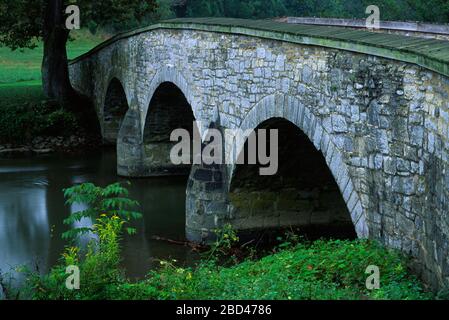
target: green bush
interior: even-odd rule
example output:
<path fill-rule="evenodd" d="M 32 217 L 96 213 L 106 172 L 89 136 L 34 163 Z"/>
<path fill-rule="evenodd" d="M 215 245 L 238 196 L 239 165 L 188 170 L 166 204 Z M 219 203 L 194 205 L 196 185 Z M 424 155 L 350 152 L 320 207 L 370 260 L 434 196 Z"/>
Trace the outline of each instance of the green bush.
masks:
<path fill-rule="evenodd" d="M 210 262 L 201 264 L 198 268 L 179 268 L 168 262 L 163 263 L 160 270 L 150 272 L 147 281 L 148 285 L 158 289 L 157 294 L 146 298 L 159 299 L 283 299 L 289 300 L 314 299 L 430 299 L 431 295 L 425 292 L 419 281 L 407 272 L 407 259 L 397 251 L 385 249 L 375 242 L 362 240 L 354 241 L 330 241 L 320 240 L 310 244 L 301 243 L 294 247 L 266 257 L 258 261 L 247 261 L 230 268 L 218 266 Z M 380 289 L 371 291 L 366 288 L 366 269 L 370 264 L 380 267 Z M 126 289 L 122 287 L 124 294 L 128 294 Z"/>
<path fill-rule="evenodd" d="M 59 109 L 48 114 L 44 121 L 44 125 L 42 129 L 42 134 L 50 136 L 61 135 L 69 135 L 77 133 L 79 127 L 78 125 L 78 121 L 75 115 L 72 113 L 62 109 Z"/>
<path fill-rule="evenodd" d="M 28 142 L 37 136 L 67 136 L 79 132 L 80 126 L 77 117 L 71 112 L 61 109 L 56 103 L 44 100 L 31 101 L 33 99 L 39 99 L 39 96 L 34 97 L 30 95 L 30 101 L 10 100 L 2 100 L 0 103 L 0 143 L 23 143 Z M 6 90 L 2 89 L 0 95 Z"/>

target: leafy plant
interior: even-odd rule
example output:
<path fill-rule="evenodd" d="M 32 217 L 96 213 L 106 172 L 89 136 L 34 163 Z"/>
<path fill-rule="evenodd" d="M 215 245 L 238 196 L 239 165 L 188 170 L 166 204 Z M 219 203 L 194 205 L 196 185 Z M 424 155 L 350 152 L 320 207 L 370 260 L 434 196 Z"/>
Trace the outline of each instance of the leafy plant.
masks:
<path fill-rule="evenodd" d="M 285 232 L 284 236 L 277 237 L 277 241 L 281 242 L 280 243 L 277 247 L 278 250 L 283 250 L 294 247 L 300 243 L 301 241 L 305 241 L 302 237 L 298 235 L 298 233 L 293 230 L 289 230 Z"/>
<path fill-rule="evenodd" d="M 214 230 L 215 235 L 216 239 L 211 246 L 211 249 L 207 252 L 208 256 L 207 261 L 214 259 L 219 260 L 225 257 L 233 257 L 232 252 L 233 247 L 239 242 L 239 238 L 236 231 L 231 224 L 226 224 L 220 229 Z"/>
<path fill-rule="evenodd" d="M 113 297 L 110 292 L 114 290 L 113 288 L 127 282 L 124 273 L 120 267 L 121 257 L 120 238 L 126 221 L 115 215 L 111 216 L 103 215 L 97 219 L 91 231 L 97 236 L 98 240 L 91 240 L 89 243 L 87 253 L 81 256 L 79 247 L 67 247 L 62 256 L 61 264 L 55 267 L 46 275 L 41 275 L 37 273 L 28 273 L 28 287 L 26 291 L 30 292 L 29 296 L 38 300 L 59 300 L 112 299 Z M 80 271 L 80 290 L 68 290 L 65 285 L 67 277 L 66 271 L 66 267 L 75 265 L 79 267 Z"/>
<path fill-rule="evenodd" d="M 71 214 L 68 218 L 64 220 L 64 224 L 71 225 L 85 218 L 89 218 L 95 221 L 99 217 L 101 222 L 105 219 L 118 219 L 125 223 L 129 223 L 133 220 L 142 218 L 142 214 L 134 210 L 139 206 L 138 202 L 129 198 L 129 191 L 119 183 L 114 183 L 103 188 L 90 183 L 85 183 L 64 190 L 64 195 L 67 200 L 66 202 L 68 205 L 79 204 L 87 206 L 87 209 L 77 212 Z M 74 228 L 62 234 L 64 239 L 73 239 L 82 234 L 93 232 L 95 227 L 84 227 Z M 129 234 L 133 234 L 136 232 L 135 228 L 127 227 L 125 231 Z M 95 226 L 98 228 L 102 224 Z"/>

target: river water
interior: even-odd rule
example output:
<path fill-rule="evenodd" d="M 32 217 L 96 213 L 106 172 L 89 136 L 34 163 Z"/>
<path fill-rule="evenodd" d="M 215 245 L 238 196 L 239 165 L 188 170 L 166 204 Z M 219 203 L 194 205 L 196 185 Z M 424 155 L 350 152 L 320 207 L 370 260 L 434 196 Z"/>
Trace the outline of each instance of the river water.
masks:
<path fill-rule="evenodd" d="M 91 182 L 101 186 L 123 180 L 116 175 L 116 153 L 112 150 L 92 154 L 77 156 L 55 155 L 21 159 L 0 159 L 0 270 L 6 274 L 21 265 L 38 266 L 40 271 L 44 272 L 57 262 L 67 243 L 61 239 L 61 234 L 69 228 L 62 223 L 70 213 L 81 209 L 65 205 L 62 189 L 80 183 Z M 185 233 L 185 196 L 187 177 L 162 177 L 164 178 L 131 179 L 130 197 L 139 201 L 144 218 L 135 223 L 138 233 L 133 236 L 126 236 L 123 240 L 123 265 L 130 278 L 143 278 L 151 268 L 158 264 L 158 259 L 176 259 L 180 265 L 191 264 L 196 257 L 185 247 L 151 239 L 155 236 L 183 240 Z"/>

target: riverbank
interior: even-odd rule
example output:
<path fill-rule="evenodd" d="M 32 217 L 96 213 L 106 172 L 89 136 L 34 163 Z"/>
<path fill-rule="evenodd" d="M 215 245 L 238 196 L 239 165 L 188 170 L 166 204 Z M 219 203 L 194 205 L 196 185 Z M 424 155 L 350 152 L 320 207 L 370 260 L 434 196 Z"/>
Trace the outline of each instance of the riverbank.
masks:
<path fill-rule="evenodd" d="M 160 268 L 149 271 L 147 278 L 142 281 L 132 282 L 123 277 L 120 271 L 112 266 L 110 271 L 102 257 L 89 257 L 85 264 L 81 262 L 81 288 L 75 292 L 69 292 L 58 284 L 58 275 L 63 282 L 65 267 L 54 268 L 50 274 L 38 280 L 39 292 L 35 292 L 34 300 L 58 300 L 62 299 L 77 300 L 91 299 L 96 300 L 424 300 L 435 299 L 434 295 L 424 289 L 424 285 L 411 274 L 407 267 L 407 259 L 397 251 L 389 250 L 374 242 L 362 240 L 350 241 L 320 240 L 309 243 L 299 243 L 282 248 L 277 248 L 271 253 L 260 259 L 248 257 L 241 262 L 226 266 L 221 265 L 206 255 L 196 267 L 185 268 L 177 265 L 177 261 L 160 261 Z M 379 267 L 379 288 L 368 287 L 370 273 L 366 272 L 369 265 Z M 92 269 L 101 270 L 101 274 L 91 274 Z"/>
<path fill-rule="evenodd" d="M 16 83 L 15 85 L 0 85 L 0 158 L 21 157 L 53 153 L 79 153 L 94 149 L 102 146 L 103 142 L 98 132 L 84 125 L 86 122 L 82 115 L 63 109 L 55 102 L 47 99 L 43 96 L 41 84 Z"/>
<path fill-rule="evenodd" d="M 0 158 L 21 157 L 53 153 L 77 153 L 97 148 L 102 146 L 102 139 L 98 133 L 83 125 L 82 116 L 63 109 L 56 103 L 45 99 L 40 85 L 18 85 L 14 87 L 0 87 Z"/>
<path fill-rule="evenodd" d="M 104 147 L 100 138 L 98 137 L 91 137 L 84 135 L 71 135 L 69 136 L 40 136 L 33 139 L 32 141 L 25 144 L 0 144 L 0 159 L 43 155 L 46 154 L 60 153 L 65 154 L 78 154 Z"/>
<path fill-rule="evenodd" d="M 387 249 L 375 242 L 360 240 L 319 240 L 311 242 L 302 242 L 296 243 L 284 242 L 270 254 L 261 259 L 247 259 L 233 266 L 222 267 L 204 260 L 197 268 L 178 268 L 175 264 L 163 263 L 160 270 L 150 272 L 147 280 L 130 286 L 122 285 L 115 288 L 118 296 L 128 299 L 165 299 L 188 300 L 193 299 L 228 300 L 257 300 L 261 299 L 276 300 L 374 300 L 378 299 L 399 300 L 412 300 L 430 299 L 432 295 L 424 290 L 424 286 L 410 273 L 407 266 L 408 260 L 397 251 Z M 367 283 L 371 284 L 369 277 L 371 273 L 366 271 L 369 266 L 376 266 L 380 269 L 379 288 L 368 287 Z"/>

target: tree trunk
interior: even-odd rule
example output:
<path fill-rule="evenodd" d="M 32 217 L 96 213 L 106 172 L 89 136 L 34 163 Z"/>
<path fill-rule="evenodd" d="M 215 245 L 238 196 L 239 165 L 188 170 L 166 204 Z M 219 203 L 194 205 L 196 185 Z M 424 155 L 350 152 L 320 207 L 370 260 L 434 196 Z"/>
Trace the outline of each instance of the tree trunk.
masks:
<path fill-rule="evenodd" d="M 63 106 L 70 105 L 71 100 L 76 96 L 76 94 L 70 83 L 68 69 L 68 63 L 66 47 L 69 34 L 69 30 L 65 28 L 64 11 L 63 0 L 46 0 L 44 10 L 44 23 L 43 30 L 44 52 L 42 67 L 42 78 L 44 94 L 49 98 L 57 100 Z"/>
<path fill-rule="evenodd" d="M 77 114 L 79 122 L 83 128 L 94 134 L 100 135 L 100 126 L 94 107 L 88 98 L 80 94 L 71 86 L 68 69 L 68 61 L 66 47 L 70 32 L 65 25 L 64 0 L 45 0 L 44 5 L 43 33 L 44 49 L 44 55 L 42 65 L 42 78 L 44 94 L 51 99 L 55 99 L 60 105 L 60 106 Z"/>

